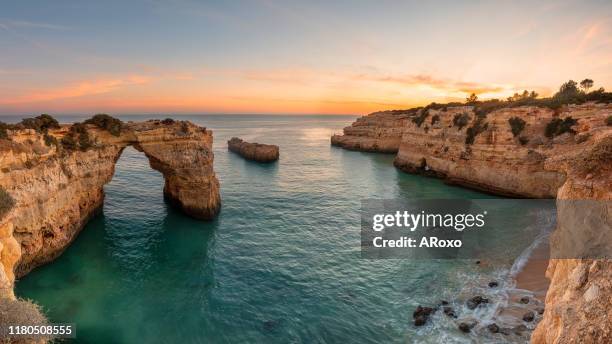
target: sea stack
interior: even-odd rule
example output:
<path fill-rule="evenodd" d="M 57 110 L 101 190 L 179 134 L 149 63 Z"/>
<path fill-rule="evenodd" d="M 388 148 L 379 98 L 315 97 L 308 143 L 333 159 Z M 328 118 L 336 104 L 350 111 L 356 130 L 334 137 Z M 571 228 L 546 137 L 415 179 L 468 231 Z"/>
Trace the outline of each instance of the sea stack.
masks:
<path fill-rule="evenodd" d="M 238 154 L 245 158 L 245 159 L 260 162 L 273 162 L 279 160 L 279 147 L 275 145 L 262 144 L 256 143 L 250 143 L 236 137 L 234 137 L 228 141 L 228 148 L 229 150 Z"/>

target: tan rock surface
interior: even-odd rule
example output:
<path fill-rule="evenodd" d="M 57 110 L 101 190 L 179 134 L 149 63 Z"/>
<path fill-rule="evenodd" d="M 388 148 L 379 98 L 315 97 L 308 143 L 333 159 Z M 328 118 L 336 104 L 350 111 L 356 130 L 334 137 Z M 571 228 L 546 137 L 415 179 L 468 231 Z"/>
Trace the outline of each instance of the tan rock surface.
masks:
<path fill-rule="evenodd" d="M 343 135 L 332 135 L 330 144 L 347 149 L 352 150 L 388 153 L 396 153 L 399 148 L 402 136 L 403 130 L 413 112 L 391 111 L 383 111 L 364 116 L 358 119 L 350 126 L 343 129 Z"/>
<path fill-rule="evenodd" d="M 252 160 L 260 162 L 271 162 L 275 161 L 279 159 L 279 147 L 275 145 L 252 143 L 247 142 L 235 137 L 234 137 L 228 141 L 228 148 L 229 150 L 238 154 L 249 160 Z"/>

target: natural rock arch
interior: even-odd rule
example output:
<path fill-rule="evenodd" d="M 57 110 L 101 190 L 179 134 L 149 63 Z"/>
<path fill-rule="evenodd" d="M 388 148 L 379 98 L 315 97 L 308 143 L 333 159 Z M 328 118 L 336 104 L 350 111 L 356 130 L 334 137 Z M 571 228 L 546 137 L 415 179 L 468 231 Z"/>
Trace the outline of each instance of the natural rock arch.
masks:
<path fill-rule="evenodd" d="M 219 183 L 213 170 L 212 132 L 186 121 L 154 121 L 127 123 L 118 137 L 91 124 L 85 127 L 93 145 L 87 149 L 60 149 L 60 145 L 46 144 L 44 135 L 30 129 L 11 132 L 11 140 L 2 140 L 0 147 L 0 169 L 0 186 L 6 190 L 14 200 L 14 206 L 0 220 L 0 297 L 13 297 L 12 287 L 15 279 L 26 274 L 34 268 L 53 260 L 73 241 L 87 222 L 104 204 L 104 186 L 112 179 L 117 161 L 126 147 L 131 146 L 145 154 L 152 168 L 162 173 L 165 181 L 164 194 L 169 201 L 190 216 L 200 219 L 213 219 L 220 209 Z M 48 133 L 60 139 L 69 132 L 71 126 L 63 126 Z"/>

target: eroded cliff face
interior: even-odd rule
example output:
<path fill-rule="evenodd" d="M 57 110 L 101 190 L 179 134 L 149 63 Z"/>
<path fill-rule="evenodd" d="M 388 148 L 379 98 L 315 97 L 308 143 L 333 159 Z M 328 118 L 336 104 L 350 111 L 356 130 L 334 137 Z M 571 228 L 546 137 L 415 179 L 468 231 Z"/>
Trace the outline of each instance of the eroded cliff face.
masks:
<path fill-rule="evenodd" d="M 158 120 L 138 123 L 127 123 L 118 137 L 92 125 L 86 126 L 93 145 L 86 150 L 69 150 L 54 144 L 46 144 L 44 136 L 31 129 L 10 132 L 10 140 L 0 140 L 0 186 L 6 190 L 14 200 L 14 206 L 0 221 L 0 296 L 13 297 L 12 287 L 15 279 L 27 273 L 37 266 L 55 259 L 74 239 L 85 224 L 102 207 L 104 196 L 103 186 L 111 180 L 116 162 L 126 146 L 131 145 L 144 152 L 153 168 L 161 172 L 165 179 L 164 194 L 190 216 L 210 220 L 218 211 L 220 206 L 219 185 L 213 169 L 212 132 L 188 122 L 163 123 Z M 59 139 L 68 133 L 69 125 L 61 128 L 50 130 L 49 134 Z"/>
<path fill-rule="evenodd" d="M 364 151 L 387 153 L 396 153 L 399 149 L 404 127 L 408 122 L 409 118 L 414 114 L 414 111 L 383 111 L 364 116 L 356 120 L 351 126 L 344 128 L 343 135 L 333 135 L 331 138 L 332 145 L 339 146 L 346 149 Z"/>
<path fill-rule="evenodd" d="M 501 195 L 515 197 L 554 198 L 565 179 L 565 171 L 545 168 L 546 159 L 563 155 L 579 146 L 587 146 L 593 143 L 592 138 L 594 133 L 607 129 L 605 119 L 612 109 L 610 104 L 593 104 L 571 105 L 556 112 L 547 108 L 528 106 L 501 109 L 489 113 L 477 123 L 479 119 L 471 106 L 449 108 L 445 110 L 429 110 L 429 115 L 420 127 L 411 121 L 406 126 L 398 154 L 394 162 L 397 167 L 407 172 L 429 174 L 444 178 L 447 182 L 461 185 Z M 551 139 L 545 136 L 546 126 L 554 117 L 562 119 L 570 117 L 578 121 L 572 128 L 577 134 L 566 133 Z M 524 129 L 515 136 L 509 123 L 510 118 L 518 118 L 524 121 Z M 470 130 L 476 126 L 482 131 L 474 136 L 472 144 L 465 143 Z M 467 123 L 463 126 L 456 124 L 458 116 L 467 115 Z M 438 120 L 433 125 L 429 119 L 436 116 Z"/>

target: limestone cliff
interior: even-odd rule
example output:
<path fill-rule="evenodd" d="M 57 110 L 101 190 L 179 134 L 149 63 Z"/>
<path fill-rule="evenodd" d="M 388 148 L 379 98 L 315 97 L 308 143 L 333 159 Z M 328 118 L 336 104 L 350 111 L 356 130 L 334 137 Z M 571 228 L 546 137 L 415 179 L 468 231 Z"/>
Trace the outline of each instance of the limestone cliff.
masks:
<path fill-rule="evenodd" d="M 388 111 L 378 112 L 359 118 L 350 126 L 343 129 L 343 135 L 333 135 L 331 138 L 332 145 L 339 146 L 346 149 L 375 152 L 388 153 L 396 153 L 399 148 L 403 130 L 409 119 L 416 112 L 410 111 Z"/>
<path fill-rule="evenodd" d="M 9 130 L 9 139 L 0 139 L 0 185 L 14 200 L 14 206 L 0 220 L 0 284 L 2 295 L 12 297 L 13 281 L 38 266 L 54 259 L 72 242 L 85 224 L 102 206 L 104 197 L 103 186 L 111 180 L 116 162 L 126 146 L 132 145 L 148 157 L 152 168 L 161 172 L 165 179 L 164 194 L 173 203 L 193 217 L 207 219 L 213 218 L 220 208 L 219 184 L 213 169 L 212 132 L 188 122 L 170 121 L 149 121 L 125 124 L 119 134 L 115 135 L 93 125 L 84 125 L 88 145 L 79 149 L 66 149 L 58 140 L 71 135 L 73 128 L 67 125 L 51 130 L 45 135 L 32 129 Z"/>
<path fill-rule="evenodd" d="M 420 127 L 412 121 L 405 127 L 399 151 L 394 163 L 399 168 L 408 172 L 429 174 L 444 178 L 448 182 L 502 195 L 517 197 L 554 198 L 559 188 L 565 180 L 565 171 L 545 169 L 546 159 L 562 155 L 580 145 L 585 146 L 592 144 L 591 136 L 595 133 L 607 129 L 605 119 L 612 110 L 612 105 L 591 103 L 581 105 L 570 105 L 556 111 L 544 107 L 526 106 L 500 109 L 484 115 L 476 116 L 473 106 L 455 107 L 438 110 L 429 110 L 429 116 Z M 551 139 L 545 136 L 546 126 L 555 118 L 563 119 L 572 117 L 578 123 L 571 128 L 576 134 L 566 133 Z M 523 121 L 523 129 L 515 136 L 509 121 L 513 118 L 517 118 Z M 472 143 L 467 143 L 471 134 L 475 133 Z M 436 117 L 437 121 L 432 124 L 427 119 Z M 466 120 L 461 122 L 463 116 Z"/>

